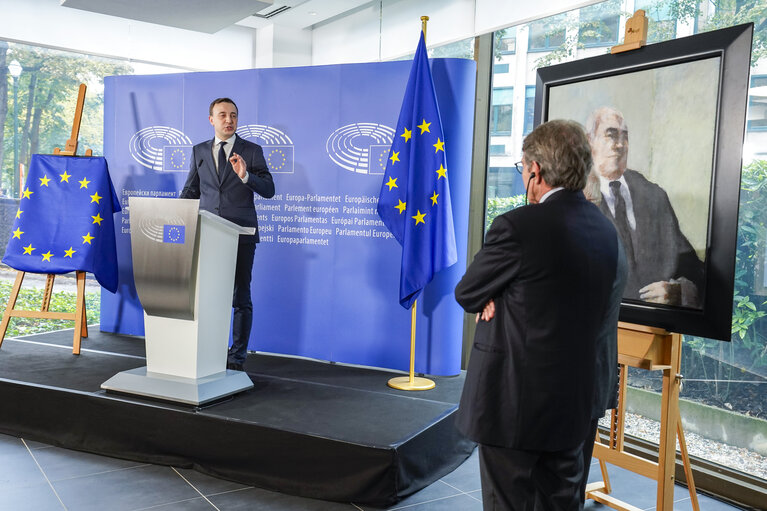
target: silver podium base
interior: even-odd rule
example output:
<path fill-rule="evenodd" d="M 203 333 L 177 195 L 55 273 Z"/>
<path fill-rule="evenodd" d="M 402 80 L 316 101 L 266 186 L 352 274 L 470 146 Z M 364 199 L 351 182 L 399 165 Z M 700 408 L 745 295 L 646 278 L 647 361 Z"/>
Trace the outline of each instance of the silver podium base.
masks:
<path fill-rule="evenodd" d="M 193 405 L 201 405 L 252 388 L 253 384 L 246 372 L 227 370 L 202 378 L 187 378 L 148 372 L 146 366 L 134 369 L 120 372 L 102 384 L 101 389 Z"/>

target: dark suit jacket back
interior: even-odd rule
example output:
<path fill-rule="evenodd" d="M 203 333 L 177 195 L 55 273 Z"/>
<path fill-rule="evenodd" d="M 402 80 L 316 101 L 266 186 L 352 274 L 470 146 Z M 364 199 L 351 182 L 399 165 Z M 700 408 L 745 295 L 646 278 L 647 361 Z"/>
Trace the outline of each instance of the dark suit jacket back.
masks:
<path fill-rule="evenodd" d="M 245 162 L 249 176 L 246 185 L 233 170 L 229 161 L 223 174 L 219 176 L 214 162 L 212 150 L 213 139 L 194 146 L 190 171 L 180 197 L 185 198 L 200 199 L 200 208 L 211 212 L 239 225 L 256 228 L 255 236 L 240 236 L 240 242 L 259 241 L 258 222 L 253 199 L 255 193 L 267 198 L 274 196 L 275 191 L 273 179 L 269 172 L 260 146 L 235 135 L 236 139 L 233 146 L 232 152 L 240 155 Z"/>
<path fill-rule="evenodd" d="M 558 450 L 576 447 L 585 438 L 590 422 L 603 414 L 612 392 L 597 389 L 615 389 L 617 372 L 604 369 L 617 363 L 616 349 L 605 349 L 615 341 L 615 335 L 610 336 L 610 328 L 614 329 L 623 286 L 618 265 L 620 247 L 616 230 L 597 207 L 587 201 L 581 192 L 562 190 L 552 195 L 543 203 L 519 208 L 497 217 L 487 235 L 485 244 L 456 288 L 456 299 L 467 312 L 479 312 L 490 299 L 496 300 L 496 315 L 492 321 L 478 323 L 457 420 L 457 427 L 470 438 L 484 444 L 521 449 Z"/>

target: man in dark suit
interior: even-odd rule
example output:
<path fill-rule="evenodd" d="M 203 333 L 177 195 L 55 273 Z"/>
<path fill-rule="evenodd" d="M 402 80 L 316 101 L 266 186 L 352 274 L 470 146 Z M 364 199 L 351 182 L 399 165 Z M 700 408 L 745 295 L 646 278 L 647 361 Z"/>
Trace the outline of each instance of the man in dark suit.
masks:
<path fill-rule="evenodd" d="M 483 245 L 454 291 L 457 301 L 466 311 L 480 314 L 456 422 L 458 429 L 479 444 L 484 510 L 577 510 L 583 507 L 585 485 L 597 424 L 607 408 L 615 405 L 617 384 L 617 318 L 627 270 L 617 231 L 596 206 L 587 201 L 582 191 L 592 163 L 590 147 L 583 129 L 573 121 L 552 121 L 538 126 L 523 142 L 522 174 L 531 204 L 496 217 Z"/>
<path fill-rule="evenodd" d="M 699 308 L 704 275 L 704 266 L 689 241 L 681 231 L 676 214 L 665 191 L 658 185 L 649 181 L 639 172 L 627 169 L 628 147 L 628 129 L 622 113 L 610 107 L 603 107 L 592 112 L 587 121 L 586 128 L 592 148 L 595 174 L 598 178 L 601 195 L 600 209 L 613 223 L 621 236 L 629 264 L 629 276 L 624 297 L 657 303 Z"/>
<path fill-rule="evenodd" d="M 200 208 L 211 212 L 239 225 L 255 228 L 255 235 L 240 235 L 234 281 L 233 304 L 234 310 L 232 332 L 233 343 L 229 350 L 227 369 L 243 370 L 252 323 L 252 306 L 250 286 L 255 247 L 259 240 L 257 215 L 254 204 L 254 192 L 269 199 L 275 192 L 274 182 L 269 172 L 260 146 L 242 139 L 235 134 L 238 118 L 238 109 L 230 98 L 218 98 L 211 103 L 209 109 L 209 120 L 214 129 L 215 137 L 211 140 L 195 145 L 189 173 L 180 198 L 200 199 Z"/>

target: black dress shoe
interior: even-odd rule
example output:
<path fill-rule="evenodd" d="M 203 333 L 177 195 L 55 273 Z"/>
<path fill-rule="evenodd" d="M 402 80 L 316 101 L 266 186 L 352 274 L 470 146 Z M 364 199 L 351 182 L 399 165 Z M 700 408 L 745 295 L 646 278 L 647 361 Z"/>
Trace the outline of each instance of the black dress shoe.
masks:
<path fill-rule="evenodd" d="M 228 363 L 227 364 L 227 369 L 231 370 L 240 371 L 244 371 L 244 366 L 245 365 L 236 363 L 230 362 Z"/>

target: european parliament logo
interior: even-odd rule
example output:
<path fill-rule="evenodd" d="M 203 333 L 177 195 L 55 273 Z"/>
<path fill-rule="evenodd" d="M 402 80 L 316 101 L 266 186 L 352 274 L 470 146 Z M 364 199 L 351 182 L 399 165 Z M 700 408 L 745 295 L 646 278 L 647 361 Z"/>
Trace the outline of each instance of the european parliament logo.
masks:
<path fill-rule="evenodd" d="M 188 171 L 192 152 L 192 141 L 180 130 L 166 126 L 150 126 L 135 133 L 129 142 L 129 151 L 134 160 L 140 164 L 152 170 L 160 172 L 183 172 Z"/>
<path fill-rule="evenodd" d="M 183 219 L 178 216 L 166 216 L 164 217 L 143 217 L 140 221 L 137 228 L 142 235 L 151 240 L 158 243 L 185 244 L 185 227 Z"/>
<path fill-rule="evenodd" d="M 328 138 L 326 144 L 326 151 L 331 160 L 340 167 L 351 172 L 372 175 L 380 175 L 384 174 L 391 145 L 395 134 L 395 130 L 386 125 L 374 123 L 352 123 L 336 129 Z"/>
<path fill-rule="evenodd" d="M 165 224 L 163 227 L 163 243 L 185 244 L 185 226 L 181 225 Z"/>
<path fill-rule="evenodd" d="M 249 140 L 262 146 L 268 169 L 273 174 L 290 174 L 294 173 L 295 162 L 294 157 L 295 155 L 293 142 L 287 134 L 276 128 L 269 126 L 254 124 L 249 124 L 238 127 L 236 134 L 245 140 Z"/>

